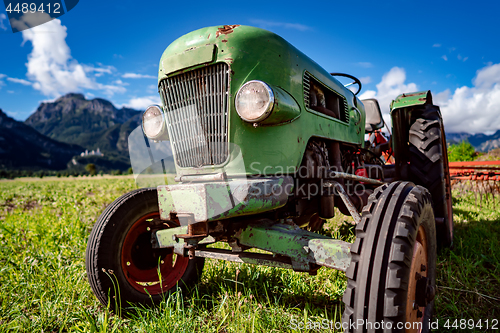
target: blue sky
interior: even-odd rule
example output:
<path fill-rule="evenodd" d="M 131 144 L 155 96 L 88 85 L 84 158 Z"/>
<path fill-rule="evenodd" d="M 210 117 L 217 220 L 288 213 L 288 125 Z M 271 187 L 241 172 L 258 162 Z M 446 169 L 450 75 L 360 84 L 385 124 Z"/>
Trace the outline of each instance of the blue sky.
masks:
<path fill-rule="evenodd" d="M 442 109 L 447 131 L 490 132 L 500 129 L 500 56 L 498 14 L 500 10 L 500 2 L 465 3 L 453 1 L 390 1 L 240 2 L 222 3 L 187 1 L 103 1 L 81 0 L 75 8 L 60 18 L 33 29 L 13 34 L 6 19 L 4 8 L 0 8 L 0 108 L 16 119 L 24 120 L 36 109 L 40 102 L 54 99 L 68 91 L 82 92 L 89 98 L 101 97 L 109 100 L 119 107 L 127 105 L 138 109 L 158 100 L 156 89 L 156 75 L 159 58 L 168 44 L 180 36 L 201 27 L 226 24 L 240 24 L 258 26 L 279 34 L 329 71 L 350 73 L 362 79 L 364 85 L 361 97 L 378 97 L 386 113 L 391 99 L 401 92 L 431 89 Z"/>

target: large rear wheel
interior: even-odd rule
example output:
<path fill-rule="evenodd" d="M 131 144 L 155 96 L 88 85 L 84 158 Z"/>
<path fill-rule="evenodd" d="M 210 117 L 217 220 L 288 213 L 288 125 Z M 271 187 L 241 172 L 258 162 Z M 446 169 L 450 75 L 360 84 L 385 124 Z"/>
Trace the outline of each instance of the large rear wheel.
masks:
<path fill-rule="evenodd" d="M 126 194 L 116 200 L 107 207 L 94 226 L 89 238 L 86 253 L 86 265 L 88 277 L 92 291 L 103 305 L 109 305 L 114 309 L 132 304 L 151 305 L 160 302 L 165 294 L 179 287 L 191 286 L 198 281 L 204 264 L 204 258 L 191 259 L 174 254 L 172 248 L 162 249 L 154 249 L 151 244 L 151 231 L 154 226 L 158 227 L 159 214 L 157 193 L 156 189 L 139 189 Z M 162 227 L 176 227 L 173 223 L 166 224 L 162 223 Z"/>
<path fill-rule="evenodd" d="M 410 180 L 427 188 L 432 196 L 435 215 L 437 223 L 436 227 L 438 244 L 442 246 L 451 246 L 453 241 L 453 219 L 451 189 L 451 182 L 449 173 L 445 134 L 442 119 L 438 108 L 434 106 L 427 106 L 421 112 L 417 113 L 417 118 L 413 120 L 409 133 L 409 162 Z"/>
<path fill-rule="evenodd" d="M 346 307 L 343 317 L 343 324 L 346 332 L 429 332 L 429 324 L 433 307 L 436 271 L 436 244 L 435 223 L 430 193 L 424 188 L 408 182 L 395 182 L 377 188 L 370 198 L 362 213 L 362 220 L 356 227 L 356 240 L 351 248 L 352 259 L 351 264 L 346 272 L 348 283 L 343 299 Z"/>

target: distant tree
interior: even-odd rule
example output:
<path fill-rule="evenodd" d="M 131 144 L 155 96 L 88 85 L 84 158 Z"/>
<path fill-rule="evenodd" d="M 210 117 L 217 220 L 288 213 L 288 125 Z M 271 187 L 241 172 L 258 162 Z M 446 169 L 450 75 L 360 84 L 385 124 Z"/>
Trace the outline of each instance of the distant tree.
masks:
<path fill-rule="evenodd" d="M 461 161 L 473 161 L 477 155 L 474 147 L 467 141 L 463 141 L 458 144 L 449 145 L 448 150 L 448 158 L 450 162 Z"/>
<path fill-rule="evenodd" d="M 128 174 L 133 174 L 133 169 L 130 167 L 128 170 Z"/>
<path fill-rule="evenodd" d="M 96 173 L 96 168 L 95 164 L 91 163 L 90 163 L 86 165 L 85 170 L 89 172 L 90 175 L 95 175 Z"/>

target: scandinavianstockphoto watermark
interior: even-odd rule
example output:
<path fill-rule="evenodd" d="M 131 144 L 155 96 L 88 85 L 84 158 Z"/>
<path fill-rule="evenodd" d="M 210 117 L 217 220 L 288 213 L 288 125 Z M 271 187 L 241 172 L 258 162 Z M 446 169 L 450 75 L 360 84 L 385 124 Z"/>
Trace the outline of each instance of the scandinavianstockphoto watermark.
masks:
<path fill-rule="evenodd" d="M 306 321 L 293 318 L 290 321 L 289 328 L 293 330 L 321 330 L 323 329 L 339 331 L 350 329 L 383 330 L 399 329 L 416 330 L 422 330 L 424 323 L 420 322 L 399 322 L 395 323 L 391 322 L 372 322 L 361 319 L 351 322 L 340 322 L 327 319 L 315 320 L 310 320 Z M 439 329 L 437 318 L 436 320 L 428 323 L 430 329 Z"/>

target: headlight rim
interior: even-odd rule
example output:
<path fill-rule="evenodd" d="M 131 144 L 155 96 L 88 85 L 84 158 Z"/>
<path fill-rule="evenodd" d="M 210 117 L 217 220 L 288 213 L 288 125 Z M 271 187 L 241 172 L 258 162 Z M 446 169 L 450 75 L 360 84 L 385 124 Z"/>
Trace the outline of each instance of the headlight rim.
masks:
<path fill-rule="evenodd" d="M 155 140 L 162 137 L 165 132 L 166 128 L 165 117 L 162 107 L 158 105 L 154 104 L 149 106 L 148 106 L 142 114 L 141 119 L 141 124 L 142 130 L 145 136 L 151 140 Z M 149 136 L 146 131 L 144 127 L 145 122 L 144 121 L 144 117 L 149 109 L 151 109 L 152 108 L 157 108 L 159 111 L 162 119 L 161 123 L 161 127 L 157 134 L 154 136 Z"/>
<path fill-rule="evenodd" d="M 257 123 L 267 119 L 272 112 L 274 108 L 275 100 L 275 95 L 270 85 L 263 81 L 259 80 L 251 80 L 246 82 L 241 86 L 236 95 L 235 100 L 235 107 L 238 114 L 240 118 L 246 122 L 251 123 Z M 238 103 L 237 103 L 239 95 L 247 85 L 252 83 L 257 83 L 261 84 L 265 87 L 268 94 L 269 100 L 268 105 L 266 109 L 259 117 L 254 119 L 250 119 L 241 114 L 241 113 L 238 109 Z"/>

